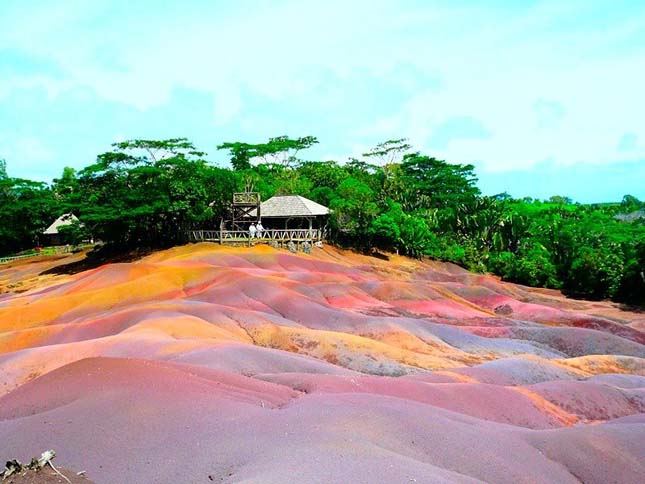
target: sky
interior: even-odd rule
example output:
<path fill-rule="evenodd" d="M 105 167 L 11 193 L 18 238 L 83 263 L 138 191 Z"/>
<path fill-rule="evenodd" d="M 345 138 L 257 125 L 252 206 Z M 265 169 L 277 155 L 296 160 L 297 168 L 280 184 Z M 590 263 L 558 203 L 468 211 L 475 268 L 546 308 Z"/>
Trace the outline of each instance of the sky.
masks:
<path fill-rule="evenodd" d="M 316 136 L 321 143 L 300 155 L 310 160 L 346 160 L 387 139 L 408 137 L 415 150 L 450 162 L 474 164 L 483 194 L 507 192 L 516 197 L 546 198 L 557 193 L 581 202 L 619 201 L 626 193 L 645 199 L 645 1 L 407 1 L 349 0 L 245 1 L 0 0 L 0 158 L 6 159 L 9 175 L 47 181 L 61 174 L 64 166 L 79 168 L 89 165 L 114 142 L 137 138 L 188 137 L 216 163 L 227 166 L 226 154 L 215 147 L 225 141 L 263 142 L 274 136 Z"/>

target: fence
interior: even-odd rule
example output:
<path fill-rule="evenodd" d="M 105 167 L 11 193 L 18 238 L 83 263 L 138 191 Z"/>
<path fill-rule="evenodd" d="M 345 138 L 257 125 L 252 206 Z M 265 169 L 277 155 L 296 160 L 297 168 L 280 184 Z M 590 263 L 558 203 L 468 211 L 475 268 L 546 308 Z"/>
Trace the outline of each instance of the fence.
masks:
<path fill-rule="evenodd" d="M 35 254 L 24 255 L 18 256 L 4 257 L 0 257 L 0 264 L 7 263 L 28 258 L 31 258 L 39 255 L 41 255 L 37 253 Z"/>
<path fill-rule="evenodd" d="M 205 241 L 213 241 L 221 243 L 259 242 L 263 241 L 270 242 L 286 243 L 291 242 L 302 242 L 306 241 L 313 242 L 322 241 L 324 238 L 324 231 L 320 229 L 288 229 L 284 230 L 276 229 L 266 229 L 252 237 L 249 231 L 240 231 L 224 230 L 220 231 L 210 230 L 194 230 L 189 232 L 189 239 L 194 242 Z"/>
<path fill-rule="evenodd" d="M 66 254 L 70 253 L 74 250 L 82 249 L 86 249 L 95 245 L 93 244 L 82 244 L 84 245 L 72 246 L 54 246 L 45 248 L 39 252 L 35 252 L 30 254 L 14 256 L 4 257 L 0 257 L 0 264 L 8 263 L 13 262 L 19 260 L 41 256 L 54 255 Z"/>

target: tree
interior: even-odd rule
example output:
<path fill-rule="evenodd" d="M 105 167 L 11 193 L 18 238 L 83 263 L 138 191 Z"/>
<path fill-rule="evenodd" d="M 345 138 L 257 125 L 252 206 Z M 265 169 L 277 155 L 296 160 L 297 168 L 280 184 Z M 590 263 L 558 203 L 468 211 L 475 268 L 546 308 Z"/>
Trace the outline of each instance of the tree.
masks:
<path fill-rule="evenodd" d="M 421 257 L 428 249 L 431 243 L 433 236 L 424 220 L 420 218 L 412 216 L 405 216 L 400 226 L 401 242 L 404 250 L 407 255 L 417 258 Z"/>
<path fill-rule="evenodd" d="M 263 158 L 266 163 L 272 162 L 280 165 L 284 167 L 292 167 L 298 160 L 297 155 L 300 151 L 308 148 L 318 143 L 317 137 L 308 136 L 292 139 L 287 136 L 281 136 L 270 139 L 268 143 L 257 145 L 257 156 Z"/>
<path fill-rule="evenodd" d="M 634 233 L 632 240 L 633 245 L 625 249 L 625 260 L 624 264 L 623 275 L 620 286 L 616 294 L 616 298 L 621 301 L 638 305 L 645 306 L 645 235 L 641 232 L 640 234 Z"/>
<path fill-rule="evenodd" d="M 368 232 L 370 244 L 378 248 L 386 250 L 393 250 L 398 253 L 401 243 L 401 225 L 405 217 L 405 215 L 400 204 L 390 200 L 387 201 L 388 209 L 386 212 L 381 214 L 371 222 Z"/>
<path fill-rule="evenodd" d="M 535 244 L 519 257 L 514 258 L 513 263 L 510 269 L 510 279 L 516 282 L 527 285 L 532 286 L 556 288 L 561 287 L 558 278 L 556 266 L 553 264 L 551 255 L 545 247 L 538 244 Z"/>
<path fill-rule="evenodd" d="M 275 185 L 275 195 L 300 195 L 307 196 L 311 191 L 313 186 L 310 180 L 305 177 L 299 175 L 299 173 L 294 170 L 282 170 L 274 181 Z"/>
<path fill-rule="evenodd" d="M 99 155 L 96 163 L 80 171 L 79 181 L 82 187 L 83 197 L 79 202 L 80 216 L 94 235 L 102 240 L 119 245 L 168 245 L 182 240 L 186 231 L 196 224 L 203 224 L 217 215 L 222 215 L 237 183 L 235 176 L 230 171 L 214 168 L 198 157 L 204 154 L 183 138 L 166 140 L 135 140 L 114 144 L 115 150 Z"/>
<path fill-rule="evenodd" d="M 554 195 L 549 198 L 548 201 L 550 203 L 562 205 L 571 205 L 573 202 L 571 198 L 566 196 Z"/>
<path fill-rule="evenodd" d="M 615 296 L 620 288 L 624 268 L 622 255 L 607 247 L 595 248 L 583 246 L 577 249 L 573 260 L 564 280 L 564 286 L 568 293 L 579 296 L 589 297 L 596 299 Z"/>
<path fill-rule="evenodd" d="M 481 197 L 472 165 L 453 164 L 417 153 L 405 153 L 410 148 L 405 139 L 387 140 L 365 154 L 365 160 L 350 159 L 346 164 L 297 160 L 298 153 L 318 142 L 314 136 L 294 139 L 283 136 L 258 144 L 238 142 L 219 145 L 230 152 L 233 169 L 213 167 L 202 158 L 206 155 L 184 138 L 161 140 L 131 140 L 118 143 L 78 173 L 68 167 L 51 185 L 8 177 L 5 161 L 0 161 L 0 252 L 9 253 L 32 246 L 45 228 L 62 213 L 74 212 L 94 236 L 115 247 L 164 246 L 182 242 L 189 229 L 216 226 L 228 211 L 233 191 L 259 191 L 264 200 L 278 193 L 301 194 L 331 208 L 330 231 L 333 242 L 360 249 L 394 250 L 415 257 L 429 256 L 455 263 L 474 271 L 492 271 L 507 280 L 536 286 L 559 287 L 575 297 L 606 298 L 631 304 L 645 304 L 645 222 L 637 217 L 644 204 L 634 196 L 626 195 L 620 203 L 576 204 L 566 197 L 556 196 L 544 201 L 528 198 L 516 200 L 506 194 Z M 79 227 L 71 227 L 69 236 L 77 241 L 84 236 Z M 620 216 L 635 211 L 634 219 Z"/>
<path fill-rule="evenodd" d="M 255 158 L 260 158 L 266 163 L 279 165 L 284 168 L 292 167 L 297 161 L 297 155 L 300 151 L 308 148 L 318 143 L 318 139 L 312 136 L 308 136 L 292 139 L 287 136 L 281 136 L 270 138 L 267 143 L 251 144 L 239 142 L 227 142 L 223 143 L 216 148 L 219 150 L 225 149 L 229 150 L 231 163 L 235 170 L 245 170 L 251 168 L 251 160 Z"/>
<path fill-rule="evenodd" d="M 53 195 L 52 191 L 43 183 L 6 176 L 6 163 L 0 166 L 5 173 L 0 173 L 0 222 L 0 254 L 8 254 L 25 248 L 32 247 L 37 243 L 37 239 L 47 226 L 58 216 L 59 206 Z"/>
<path fill-rule="evenodd" d="M 370 239 L 370 245 L 374 246 L 383 250 L 398 251 L 401 239 L 401 233 L 399 224 L 391 214 L 386 213 L 380 215 L 372 221 L 368 229 L 368 235 Z"/>
<path fill-rule="evenodd" d="M 409 201 L 406 197 L 405 183 L 403 179 L 403 173 L 400 164 L 400 162 L 405 152 L 409 150 L 411 146 L 406 138 L 388 140 L 380 143 L 363 155 L 366 159 L 374 161 L 376 166 L 380 166 L 381 170 L 380 177 L 380 186 L 381 184 L 380 196 L 382 204 L 388 198 L 396 201 L 404 205 L 408 205 Z"/>
<path fill-rule="evenodd" d="M 336 229 L 346 237 L 349 236 L 362 248 L 367 248 L 367 241 L 365 236 L 373 218 L 378 214 L 378 207 L 375 202 L 375 194 L 366 184 L 355 178 L 351 177 L 345 180 L 338 188 L 337 193 L 338 197 L 331 201 L 331 207 L 334 211 L 332 217 Z"/>
<path fill-rule="evenodd" d="M 112 145 L 117 150 L 122 152 L 127 151 L 131 153 L 130 158 L 134 163 L 152 164 L 164 159 L 177 157 L 186 158 L 203 158 L 206 153 L 202 151 L 197 150 L 192 143 L 185 138 L 172 138 L 163 140 L 134 139 L 116 143 Z"/>
<path fill-rule="evenodd" d="M 416 153 L 404 155 L 402 166 L 406 184 L 413 194 L 427 196 L 432 207 L 437 208 L 456 207 L 458 204 L 471 201 L 480 194 L 479 190 L 476 186 L 476 178 L 473 165 L 450 164 L 444 161 Z"/>
<path fill-rule="evenodd" d="M 376 160 L 378 165 L 384 167 L 400 162 L 404 153 L 412 147 L 408 142 L 408 138 L 399 138 L 385 141 L 377 144 L 374 148 L 363 154 L 364 157 Z"/>
<path fill-rule="evenodd" d="M 315 162 L 311 161 L 304 161 L 299 164 L 297 168 L 297 176 L 307 178 L 316 187 L 328 187 L 335 190 L 344 180 L 348 175 L 347 170 L 334 161 Z"/>
<path fill-rule="evenodd" d="M 627 213 L 638 210 L 644 206 L 645 206 L 645 203 L 640 201 L 637 197 L 630 195 L 624 195 L 620 205 L 623 212 Z"/>
<path fill-rule="evenodd" d="M 74 245 L 79 245 L 84 241 L 89 239 L 91 235 L 87 229 L 84 224 L 77 220 L 74 220 L 71 224 L 62 226 L 58 230 L 60 235 L 63 240 L 67 243 Z"/>
<path fill-rule="evenodd" d="M 234 170 L 239 171 L 247 170 L 251 168 L 250 160 L 255 156 L 254 151 L 254 145 L 240 142 L 226 142 L 217 146 L 218 151 L 224 149 L 229 150 L 230 160 L 232 166 Z"/>
<path fill-rule="evenodd" d="M 65 167 L 60 178 L 54 179 L 52 183 L 52 189 L 57 200 L 63 201 L 64 204 L 73 198 L 73 196 L 79 191 L 79 186 L 77 174 L 75 169 L 70 167 Z"/>
<path fill-rule="evenodd" d="M 457 206 L 455 211 L 456 219 L 456 232 L 464 239 L 468 239 L 472 241 L 478 249 L 486 252 L 493 247 L 495 239 L 494 234 L 498 232 L 502 223 L 503 215 L 501 205 L 494 199 L 490 197 L 479 197 L 467 201 Z"/>

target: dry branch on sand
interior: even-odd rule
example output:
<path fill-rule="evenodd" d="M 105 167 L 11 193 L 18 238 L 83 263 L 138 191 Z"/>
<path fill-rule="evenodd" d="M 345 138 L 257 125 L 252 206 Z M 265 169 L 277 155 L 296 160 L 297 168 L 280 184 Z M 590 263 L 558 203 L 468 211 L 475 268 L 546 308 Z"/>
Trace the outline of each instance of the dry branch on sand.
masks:
<path fill-rule="evenodd" d="M 52 461 L 56 455 L 55 450 L 49 450 L 42 453 L 39 458 L 32 458 L 29 464 L 23 464 L 16 459 L 11 460 L 6 462 L 5 469 L 0 476 L 0 482 L 8 484 L 46 484 L 63 483 L 74 484 L 91 482 L 84 478 L 84 471 L 76 473 L 66 470 L 62 471 L 55 467 Z M 51 471 L 49 473 L 45 472 L 46 467 Z"/>

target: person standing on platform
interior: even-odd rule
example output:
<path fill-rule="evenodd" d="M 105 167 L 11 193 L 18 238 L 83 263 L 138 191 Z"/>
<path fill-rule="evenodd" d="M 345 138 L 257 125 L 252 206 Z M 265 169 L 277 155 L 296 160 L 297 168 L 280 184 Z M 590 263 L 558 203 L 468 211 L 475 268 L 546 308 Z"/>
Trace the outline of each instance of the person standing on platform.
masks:
<path fill-rule="evenodd" d="M 264 228 L 260 220 L 257 224 L 256 227 L 257 233 L 257 237 L 261 239 L 263 235 L 264 231 Z"/>
<path fill-rule="evenodd" d="M 249 235 L 251 239 L 255 238 L 257 231 L 257 229 L 254 223 L 252 223 L 249 228 Z"/>

